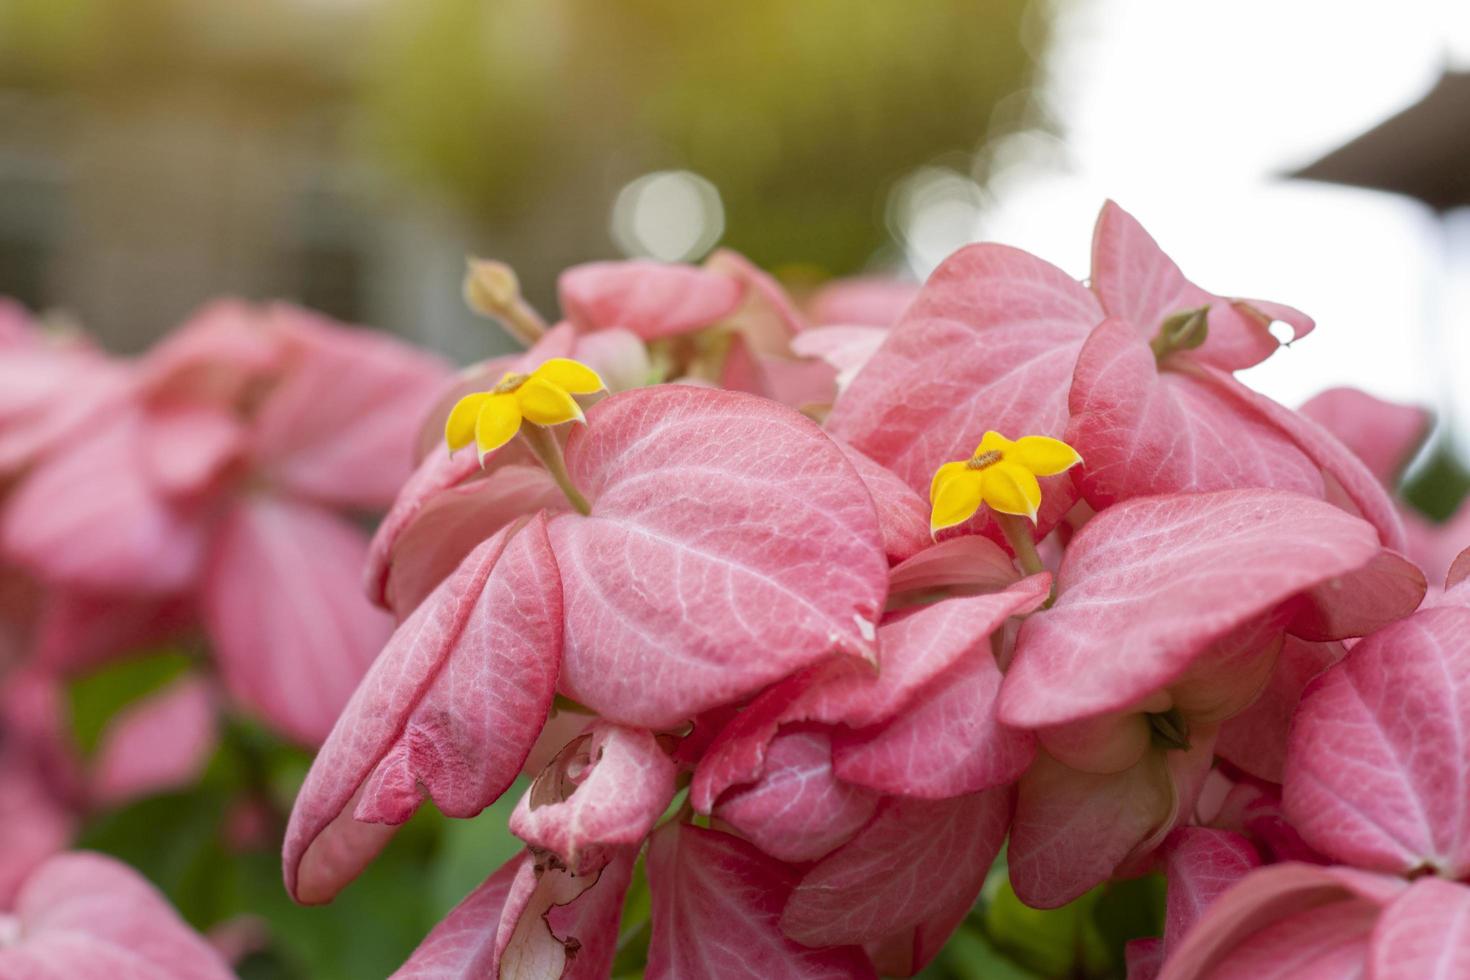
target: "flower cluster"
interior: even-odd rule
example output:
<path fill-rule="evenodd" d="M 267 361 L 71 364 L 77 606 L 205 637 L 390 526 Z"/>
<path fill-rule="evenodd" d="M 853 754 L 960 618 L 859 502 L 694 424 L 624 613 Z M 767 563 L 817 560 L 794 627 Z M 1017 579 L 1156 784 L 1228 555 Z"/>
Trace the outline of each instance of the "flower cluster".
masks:
<path fill-rule="evenodd" d="M 769 277 L 727 252 L 699 268 L 638 262 L 578 266 L 561 278 L 562 323 L 548 328 L 500 264 L 472 264 L 467 297 L 532 344 L 525 354 L 470 368 L 443 391 L 419 438 L 419 464 L 372 542 L 368 591 L 400 623 L 329 735 L 298 797 L 284 844 L 285 884 L 299 902 L 330 901 L 427 799 L 450 817 L 472 817 L 529 774 L 509 827 L 527 846 L 433 929 L 399 976 L 597 977 L 625 967 L 655 977 L 911 975 L 924 968 L 972 907 L 1004 843 L 1011 888 L 1032 907 L 1060 907 L 1106 881 L 1162 868 L 1170 878 L 1168 931 L 1131 949 L 1137 976 L 1241 975 L 1285 948 L 1345 964 L 1424 963 L 1464 946 L 1470 761 L 1460 734 L 1470 723 L 1470 594 L 1451 586 L 1420 610 L 1427 588 L 1377 461 L 1405 452 L 1404 425 L 1370 438 L 1348 421 L 1350 449 L 1330 433 L 1351 411 L 1295 413 L 1250 390 L 1233 376 L 1276 350 L 1275 320 L 1301 338 L 1313 322 L 1288 306 L 1216 296 L 1191 283 L 1128 214 L 1109 203 L 1098 221 L 1088 285 L 1017 249 L 982 243 L 956 252 L 894 318 L 816 328 Z"/>
<path fill-rule="evenodd" d="M 278 736 L 309 748 L 320 744 L 392 628 L 392 620 L 361 596 L 361 577 L 370 542 L 360 516 L 385 510 L 409 474 L 416 423 L 450 373 L 447 365 L 400 342 L 284 305 L 262 307 L 226 302 L 207 307 L 150 350 L 135 358 L 110 357 L 74 333 L 33 319 L 15 306 L 0 306 L 0 823 L 0 912 L 14 907 L 20 930 L 65 899 L 67 883 L 83 882 L 106 902 L 117 879 L 117 905 L 137 904 L 135 917 L 96 927 L 149 948 L 151 931 L 185 927 L 152 911 L 159 899 L 99 859 L 47 859 L 71 844 L 82 817 L 141 797 L 186 787 L 201 777 L 219 742 L 221 712 L 253 718 Z M 67 725 L 64 686 L 77 677 L 167 642 L 189 653 L 181 673 L 113 717 L 86 759 Z M 50 953 L 0 950 L 0 975 L 30 977 Z M 57 960 L 57 975 L 95 975 L 113 961 Z M 188 976 L 228 975 L 212 958 Z M 123 972 L 159 975 L 140 961 Z M 62 948 L 75 939 L 64 932 L 54 940 Z M 8 943 L 0 914 L 0 948 Z"/>

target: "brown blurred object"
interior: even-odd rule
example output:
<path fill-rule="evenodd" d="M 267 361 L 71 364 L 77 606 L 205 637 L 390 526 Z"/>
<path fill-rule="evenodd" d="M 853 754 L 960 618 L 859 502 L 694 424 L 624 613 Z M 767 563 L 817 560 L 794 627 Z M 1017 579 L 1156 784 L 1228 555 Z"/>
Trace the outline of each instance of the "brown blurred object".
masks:
<path fill-rule="evenodd" d="M 1446 72 L 1420 100 L 1291 175 L 1296 178 L 1337 183 L 1402 194 L 1421 201 L 1440 212 L 1470 204 L 1470 72 Z"/>

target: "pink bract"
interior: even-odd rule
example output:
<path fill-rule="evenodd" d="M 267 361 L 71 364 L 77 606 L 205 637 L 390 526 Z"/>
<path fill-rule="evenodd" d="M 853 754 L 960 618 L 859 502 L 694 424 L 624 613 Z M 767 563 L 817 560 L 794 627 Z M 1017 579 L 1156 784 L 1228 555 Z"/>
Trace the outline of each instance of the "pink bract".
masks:
<path fill-rule="evenodd" d="M 862 949 L 851 945 L 815 949 L 795 942 L 782 932 L 782 908 L 797 882 L 796 872 L 734 836 L 675 822 L 662 827 L 651 839 L 648 857 L 648 874 L 653 906 L 653 925 L 646 976 L 651 980 L 672 980 L 689 977 L 726 978 L 786 977 L 795 980 L 840 980 L 876 976 Z"/>
<path fill-rule="evenodd" d="M 1313 321 L 1300 312 L 1283 305 L 1254 300 L 1227 299 L 1208 292 L 1190 282 L 1135 219 L 1112 201 L 1107 201 L 1096 223 L 1092 248 L 1092 287 L 1106 312 L 1133 325 L 1146 340 L 1153 336 L 1164 319 L 1176 313 L 1208 306 L 1209 338 L 1191 357 L 1229 372 L 1254 365 L 1269 356 L 1280 344 L 1267 328 L 1274 319 L 1287 323 L 1293 329 L 1293 339 L 1300 339 L 1313 329 Z"/>
<path fill-rule="evenodd" d="M 212 947 L 182 921 L 155 888 L 128 867 L 102 855 L 80 852 L 56 856 L 33 872 L 17 894 L 10 916 L 0 912 L 0 933 L 12 932 L 19 940 L 0 944 L 0 975 L 35 980 L 112 980 L 119 977 L 167 977 L 179 980 L 224 980 L 233 974 Z"/>
<path fill-rule="evenodd" d="M 611 396 L 588 412 L 588 425 L 573 432 L 565 452 L 572 479 L 593 502 L 590 517 L 568 514 L 552 519 L 549 530 L 566 600 L 566 649 L 560 687 L 565 694 L 615 720 L 652 727 L 674 726 L 708 708 L 752 692 L 794 670 L 836 654 L 874 660 L 876 627 L 887 591 L 887 564 L 872 499 L 845 456 L 812 422 L 769 401 L 728 392 L 664 386 Z"/>
<path fill-rule="evenodd" d="M 1285 767 L 1284 788 L 1287 814 L 1310 844 L 1334 858 L 1362 868 L 1402 874 L 1431 870 L 1450 878 L 1470 877 L 1470 749 L 1463 734 L 1470 729 L 1470 608 L 1430 608 L 1384 628 L 1355 646 L 1348 657 L 1309 685 L 1292 728 Z"/>

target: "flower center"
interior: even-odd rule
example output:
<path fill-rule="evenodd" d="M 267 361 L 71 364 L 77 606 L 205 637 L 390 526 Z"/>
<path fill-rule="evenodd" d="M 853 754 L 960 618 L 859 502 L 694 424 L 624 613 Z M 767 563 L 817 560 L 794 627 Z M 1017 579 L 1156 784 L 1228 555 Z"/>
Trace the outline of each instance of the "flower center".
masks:
<path fill-rule="evenodd" d="M 1167 712 L 1147 713 L 1153 744 L 1167 750 L 1173 749 L 1186 750 L 1190 748 L 1188 724 L 1177 708 L 1171 708 Z"/>
<path fill-rule="evenodd" d="M 507 372 L 491 391 L 495 394 L 511 393 L 517 390 L 529 379 L 530 375 L 522 373 Z"/>
<path fill-rule="evenodd" d="M 967 461 L 966 465 L 968 469 L 977 471 L 985 469 L 1001 461 L 1004 455 L 998 450 L 990 450 L 983 453 L 977 454 Z"/>

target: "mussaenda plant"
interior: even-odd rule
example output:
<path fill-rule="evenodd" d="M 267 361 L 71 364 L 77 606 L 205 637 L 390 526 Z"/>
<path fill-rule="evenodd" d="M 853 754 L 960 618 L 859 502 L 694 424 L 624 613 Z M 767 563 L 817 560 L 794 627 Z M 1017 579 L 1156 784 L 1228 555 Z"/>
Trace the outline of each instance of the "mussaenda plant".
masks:
<path fill-rule="evenodd" d="M 474 455 L 429 448 L 375 539 L 368 589 L 401 623 L 328 739 L 297 800 L 284 850 L 286 887 L 300 902 L 330 901 L 424 801 L 458 818 L 480 813 L 537 757 L 509 827 L 527 845 L 429 934 L 398 976 L 470 977 L 911 976 L 926 967 L 968 917 L 997 867 L 1021 900 L 1040 909 L 1066 905 L 1106 882 L 1162 871 L 1170 881 L 1166 932 L 1129 948 L 1135 975 L 1202 976 L 1252 937 L 1232 908 L 1257 909 L 1263 885 L 1227 891 L 1234 878 L 1278 873 L 1380 908 L 1396 884 L 1360 885 L 1364 875 L 1435 875 L 1435 888 L 1463 888 L 1444 842 L 1470 831 L 1459 809 L 1410 853 L 1371 848 L 1372 825 L 1331 842 L 1343 823 L 1303 795 L 1304 773 L 1347 749 L 1329 733 L 1340 711 L 1320 705 L 1334 677 L 1431 612 L 1415 612 L 1428 590 L 1382 480 L 1323 426 L 1252 391 L 1233 376 L 1277 348 L 1273 319 L 1304 338 L 1313 322 L 1288 306 L 1219 296 L 1192 285 L 1131 217 L 1110 202 L 1098 221 L 1089 285 L 1017 249 L 985 244 L 963 248 L 938 269 L 891 327 L 851 324 L 882 335 L 802 341 L 810 326 L 771 281 L 728 254 L 702 269 L 639 262 L 576 268 L 561 280 L 566 324 L 550 329 L 499 277 L 467 292 L 508 322 L 537 324 L 529 353 L 468 370 L 425 424 L 459 449 L 489 431 Z M 803 351 L 825 357 L 824 390 L 779 401 L 711 386 L 773 376 L 771 362 L 799 362 Z M 628 388 L 584 343 L 612 330 L 636 337 L 650 379 L 687 382 Z M 539 368 L 567 379 L 539 419 L 511 401 Z M 1470 764 L 1446 748 L 1431 763 L 1463 782 Z M 1358 870 L 1291 871 L 1301 859 L 1350 863 Z M 1470 637 L 1449 629 L 1435 643 L 1464 652 Z M 755 350 L 764 374 L 729 366 Z"/>
<path fill-rule="evenodd" d="M 288 572 L 293 583 L 331 572 L 332 593 L 363 564 L 373 612 L 333 621 L 374 648 L 329 685 L 362 672 L 299 791 L 283 842 L 285 888 L 308 905 L 334 900 L 426 802 L 452 818 L 473 818 L 524 778 L 507 827 L 525 845 L 428 933 L 397 977 L 911 977 L 935 963 L 952 939 L 1026 959 L 1015 910 L 1076 922 L 1166 879 L 1163 914 L 1126 946 L 1130 977 L 1455 976 L 1464 972 L 1470 760 L 1458 735 L 1470 725 L 1470 550 L 1455 558 L 1457 525 L 1419 527 L 1389 489 L 1426 427 L 1424 414 L 1336 392 L 1293 412 L 1235 378 L 1279 347 L 1273 320 L 1305 340 L 1314 323 L 1291 307 L 1211 293 L 1189 281 L 1132 217 L 1110 202 L 1099 217 L 1086 284 L 1029 254 L 991 243 L 961 248 L 918 291 L 851 283 L 800 303 L 740 255 L 719 251 L 700 267 L 639 261 L 579 265 L 560 278 L 560 323 L 530 305 L 507 265 L 472 260 L 464 295 L 527 347 L 448 376 L 403 347 L 373 348 L 372 378 L 328 393 L 341 371 L 307 371 L 247 330 L 188 331 L 139 381 L 77 344 L 57 360 L 0 316 L 0 339 L 54 370 L 0 405 L 0 469 L 14 464 L 3 526 L 25 587 L 89 596 L 141 548 L 165 558 L 139 578 L 150 603 L 192 580 L 196 554 L 280 553 L 223 531 L 243 512 L 354 509 L 398 492 L 376 535 L 347 561 L 310 548 Z M 72 900 L 44 855 L 65 846 L 67 812 L 45 772 L 48 692 L 29 644 L 8 656 L 33 697 L 7 699 L 0 759 L 0 804 L 34 814 L 26 864 L 1 881 L 0 959 L 47 954 L 46 909 Z M 265 657 L 227 691 L 304 742 L 319 739 L 337 708 L 293 660 Z M 77 441 L 93 465 L 136 451 L 149 468 L 113 478 L 140 518 L 120 529 L 80 504 L 43 514 L 45 473 L 73 466 Z M 208 977 L 221 963 L 151 899 L 138 897 L 136 921 L 101 903 L 76 921 L 124 950 L 168 947 Z M 289 617 L 226 615 L 240 596 L 205 574 L 204 616 L 223 658 L 271 647 Z M 1120 970 L 1080 937 L 1047 951 L 1045 973 Z M 71 529 L 93 530 L 97 562 L 56 546 Z M 82 943 L 75 962 L 96 970 L 106 954 Z"/>

